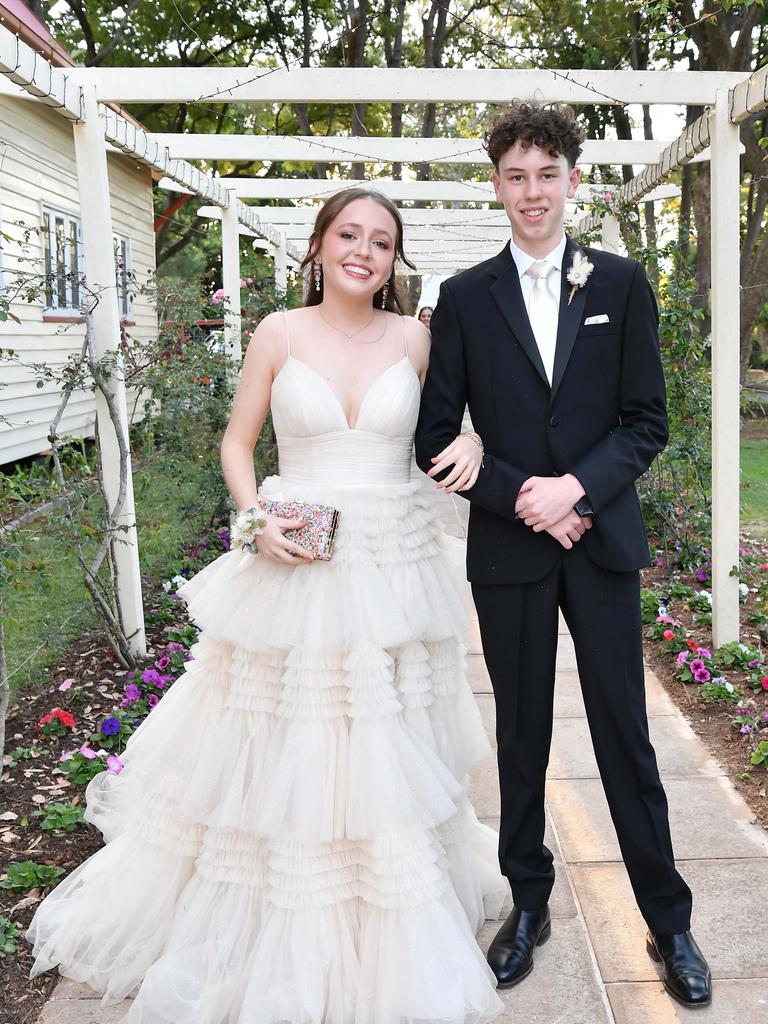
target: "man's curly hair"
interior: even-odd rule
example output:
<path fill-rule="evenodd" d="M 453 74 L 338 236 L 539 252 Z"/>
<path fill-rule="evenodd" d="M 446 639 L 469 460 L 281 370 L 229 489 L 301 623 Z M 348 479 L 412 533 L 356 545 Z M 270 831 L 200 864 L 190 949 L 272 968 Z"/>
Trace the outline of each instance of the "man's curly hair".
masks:
<path fill-rule="evenodd" d="M 563 104 L 541 104 L 534 101 L 523 101 L 515 100 L 509 108 L 498 114 L 484 138 L 484 147 L 497 170 L 501 157 L 518 142 L 525 150 L 535 146 L 546 151 L 553 157 L 564 155 L 570 168 L 575 165 L 580 155 L 584 134 L 571 107 Z"/>

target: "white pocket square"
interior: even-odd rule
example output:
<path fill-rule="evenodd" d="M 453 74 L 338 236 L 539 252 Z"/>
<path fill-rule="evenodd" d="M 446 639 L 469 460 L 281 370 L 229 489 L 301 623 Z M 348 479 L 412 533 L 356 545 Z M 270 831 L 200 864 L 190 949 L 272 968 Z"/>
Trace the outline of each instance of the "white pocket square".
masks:
<path fill-rule="evenodd" d="M 607 314 L 600 314 L 586 318 L 584 322 L 584 326 L 595 325 L 593 324 L 609 323 L 609 318 Z"/>

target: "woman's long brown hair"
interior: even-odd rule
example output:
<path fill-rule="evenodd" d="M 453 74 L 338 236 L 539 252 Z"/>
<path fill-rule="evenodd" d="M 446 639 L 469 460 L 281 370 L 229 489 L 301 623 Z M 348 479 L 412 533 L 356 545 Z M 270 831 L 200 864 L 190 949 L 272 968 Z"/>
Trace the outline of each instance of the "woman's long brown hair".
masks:
<path fill-rule="evenodd" d="M 319 253 L 323 238 L 329 226 L 348 204 L 359 199 L 371 199 L 386 209 L 392 216 L 396 226 L 395 254 L 409 269 L 416 270 L 415 266 L 405 256 L 403 244 L 403 222 L 399 211 L 392 201 L 379 192 L 359 187 L 353 187 L 336 193 L 328 198 L 319 211 L 309 241 L 309 250 L 300 265 L 305 281 L 304 306 L 312 306 L 321 303 L 324 291 L 324 282 L 321 274 L 320 290 L 315 288 L 312 266 L 313 260 Z M 383 309 L 405 315 L 405 310 L 397 289 L 394 265 L 388 281 L 389 287 Z M 373 305 L 378 308 L 382 307 L 382 288 L 377 291 L 373 297 Z"/>

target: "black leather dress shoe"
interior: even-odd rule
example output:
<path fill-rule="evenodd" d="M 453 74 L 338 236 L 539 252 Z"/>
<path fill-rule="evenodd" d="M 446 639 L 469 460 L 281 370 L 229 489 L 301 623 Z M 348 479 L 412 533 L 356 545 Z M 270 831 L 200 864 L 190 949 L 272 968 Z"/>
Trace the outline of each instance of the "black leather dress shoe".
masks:
<path fill-rule="evenodd" d="M 678 1002 L 688 1007 L 702 1007 L 710 1005 L 712 997 L 712 983 L 710 970 L 690 931 L 683 933 L 662 935 L 649 932 L 646 941 L 647 952 L 653 961 L 664 964 L 664 973 L 663 982 L 666 989 Z"/>
<path fill-rule="evenodd" d="M 551 932 L 550 908 L 546 905 L 541 911 L 526 911 L 515 907 L 491 943 L 487 956 L 487 960 L 496 977 L 499 988 L 512 987 L 524 979 L 533 969 L 533 948 L 542 945 L 549 939 Z"/>

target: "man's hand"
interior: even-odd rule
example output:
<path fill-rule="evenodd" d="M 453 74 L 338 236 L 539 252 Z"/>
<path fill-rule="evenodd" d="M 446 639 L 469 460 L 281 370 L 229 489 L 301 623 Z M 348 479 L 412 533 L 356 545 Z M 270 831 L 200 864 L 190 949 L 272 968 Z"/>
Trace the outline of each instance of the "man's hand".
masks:
<path fill-rule="evenodd" d="M 525 524 L 533 528 L 534 532 L 548 531 L 566 517 L 577 501 L 585 495 L 585 490 L 573 474 L 566 474 L 561 477 L 529 477 L 520 489 L 514 510 L 519 518 L 524 520 Z"/>
<path fill-rule="evenodd" d="M 592 519 L 588 517 L 581 518 L 575 511 L 571 510 L 562 520 L 546 531 L 552 536 L 566 549 L 571 549 L 581 538 L 586 530 L 592 527 Z"/>

